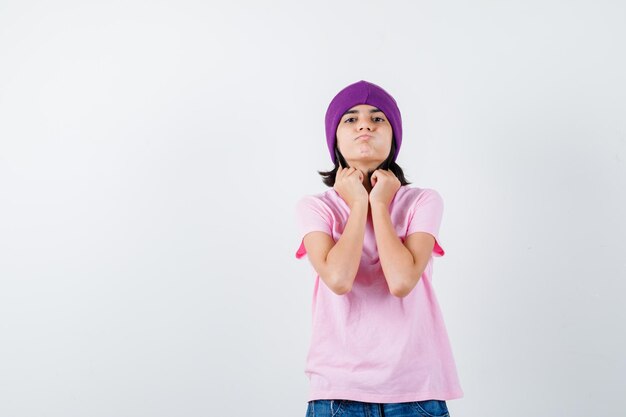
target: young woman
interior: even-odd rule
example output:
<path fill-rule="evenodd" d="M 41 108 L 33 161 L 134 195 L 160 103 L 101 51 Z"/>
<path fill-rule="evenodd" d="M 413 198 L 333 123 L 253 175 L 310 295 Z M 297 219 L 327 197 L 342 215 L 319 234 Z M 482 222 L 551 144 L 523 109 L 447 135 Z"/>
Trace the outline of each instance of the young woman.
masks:
<path fill-rule="evenodd" d="M 401 115 L 394 98 L 378 85 L 362 80 L 343 88 L 331 101 L 325 117 L 327 143 L 334 169 L 321 174 L 326 185 L 332 188 L 323 193 L 303 196 L 295 207 L 302 241 L 295 257 L 301 258 L 306 254 L 316 273 L 312 310 L 312 335 L 305 372 L 310 382 L 307 416 L 325 417 L 380 416 L 390 417 L 425 416 L 449 416 L 446 401 L 463 396 L 445 326 L 432 283 L 432 257 L 445 255 L 438 236 L 443 209 L 442 197 L 434 189 L 409 187 L 402 170 L 395 161 L 402 141 Z"/>

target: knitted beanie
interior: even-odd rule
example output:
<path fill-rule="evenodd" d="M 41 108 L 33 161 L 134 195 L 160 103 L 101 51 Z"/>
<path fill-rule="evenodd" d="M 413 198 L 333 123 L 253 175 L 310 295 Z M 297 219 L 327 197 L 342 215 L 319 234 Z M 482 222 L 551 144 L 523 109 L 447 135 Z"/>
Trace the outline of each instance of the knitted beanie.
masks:
<path fill-rule="evenodd" d="M 361 80 L 342 89 L 331 101 L 326 112 L 325 121 L 325 127 L 327 143 L 333 164 L 336 160 L 334 149 L 336 141 L 336 133 L 337 127 L 341 119 L 345 112 L 356 105 L 365 104 L 371 105 L 378 108 L 385 114 L 391 125 L 396 146 L 396 150 L 392 160 L 395 161 L 399 152 L 402 139 L 402 123 L 400 111 L 394 98 L 387 92 L 379 86 L 365 80 Z"/>

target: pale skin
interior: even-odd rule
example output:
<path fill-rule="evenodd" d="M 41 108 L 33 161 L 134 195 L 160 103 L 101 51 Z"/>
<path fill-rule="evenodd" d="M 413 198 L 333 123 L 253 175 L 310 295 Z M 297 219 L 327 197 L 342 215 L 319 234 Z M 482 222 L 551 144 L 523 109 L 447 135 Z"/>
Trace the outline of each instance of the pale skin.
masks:
<path fill-rule="evenodd" d="M 337 146 L 350 167 L 338 167 L 334 188 L 350 208 L 350 213 L 342 235 L 336 243 L 328 233 L 313 231 L 304 236 L 304 243 L 309 259 L 319 276 L 334 293 L 342 295 L 350 291 L 357 273 L 362 252 L 366 223 L 372 221 L 381 266 L 391 294 L 397 297 L 405 297 L 415 287 L 428 263 L 435 243 L 434 237 L 430 233 L 418 232 L 410 234 L 403 243 L 396 233 L 390 218 L 389 206 L 401 185 L 399 179 L 390 171 L 376 168 L 387 158 L 391 149 L 392 127 L 383 112 L 371 105 L 363 104 L 352 107 L 342 117 L 337 128 Z M 371 182 L 366 174 L 372 171 Z M 369 139 L 360 135 L 370 135 Z"/>

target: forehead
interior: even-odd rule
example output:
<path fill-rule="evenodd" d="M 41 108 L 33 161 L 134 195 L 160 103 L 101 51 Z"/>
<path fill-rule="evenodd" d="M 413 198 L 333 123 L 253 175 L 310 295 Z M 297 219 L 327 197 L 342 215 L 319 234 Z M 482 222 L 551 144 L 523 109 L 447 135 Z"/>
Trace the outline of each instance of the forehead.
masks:
<path fill-rule="evenodd" d="M 361 112 L 368 114 L 375 113 L 382 113 L 382 111 L 374 106 L 373 106 L 366 104 L 361 104 L 352 107 L 345 112 L 342 116 L 344 116 L 348 114 L 353 114 Z"/>

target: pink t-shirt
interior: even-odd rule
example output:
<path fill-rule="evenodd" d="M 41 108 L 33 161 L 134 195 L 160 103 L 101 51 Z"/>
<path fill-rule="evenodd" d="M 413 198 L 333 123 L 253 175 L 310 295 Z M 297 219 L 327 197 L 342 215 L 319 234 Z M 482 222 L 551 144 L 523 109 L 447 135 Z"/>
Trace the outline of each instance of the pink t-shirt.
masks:
<path fill-rule="evenodd" d="M 417 231 L 431 233 L 437 239 L 432 254 L 422 276 L 412 291 L 404 298 L 390 294 L 379 260 L 373 227 L 369 218 L 366 225 L 363 250 L 358 271 L 351 290 L 343 295 L 336 295 L 316 273 L 312 303 L 312 333 L 305 371 L 310 382 L 309 401 L 319 399 L 343 399 L 367 402 L 386 403 L 416 401 L 432 399 L 447 400 L 463 397 L 444 321 L 432 284 L 433 256 L 444 256 L 444 251 L 439 243 L 438 233 L 443 211 L 443 201 L 438 192 L 432 189 L 413 188 L 406 185 L 400 187 L 389 207 L 391 219 L 399 238 L 404 242 L 407 236 Z M 340 238 L 349 217 L 350 208 L 332 187 L 324 193 L 304 196 L 296 203 L 296 215 L 301 237 L 312 231 L 321 231 L 330 235 L 335 242 Z M 303 258 L 307 251 L 302 241 L 295 257 Z"/>

